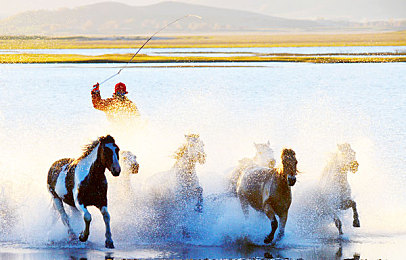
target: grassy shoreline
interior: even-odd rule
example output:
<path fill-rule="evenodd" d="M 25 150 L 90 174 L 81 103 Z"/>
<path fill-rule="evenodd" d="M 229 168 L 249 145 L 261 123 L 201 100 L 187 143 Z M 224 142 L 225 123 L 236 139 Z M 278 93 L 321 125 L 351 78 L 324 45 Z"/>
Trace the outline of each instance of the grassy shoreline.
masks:
<path fill-rule="evenodd" d="M 153 38 L 144 48 L 226 48 L 249 47 L 303 47 L 340 46 L 406 46 L 406 31 L 395 32 L 352 34 L 295 34 L 261 35 L 214 35 L 192 36 L 169 36 Z M 148 63 L 221 62 L 302 62 L 325 63 L 349 63 L 372 62 L 406 62 L 406 53 L 396 54 L 385 54 L 370 56 L 357 57 L 358 54 L 343 56 L 323 54 L 305 55 L 285 54 L 254 56 L 239 56 L 237 52 L 234 57 L 195 57 L 149 56 L 141 54 L 134 59 L 133 63 Z M 125 48 L 137 50 L 145 41 L 147 37 L 138 36 L 130 37 L 91 37 L 75 36 L 65 37 L 21 36 L 0 36 L 0 49 L 4 50 L 27 49 L 106 49 Z M 97 56 L 70 54 L 0 54 L 0 63 L 127 63 L 133 54 L 109 54 Z"/>
<path fill-rule="evenodd" d="M 170 36 L 153 38 L 144 48 L 217 48 L 250 47 L 309 47 L 332 46 L 406 46 L 406 31 L 401 31 L 397 32 L 373 33 L 349 34 L 293 34 L 245 35 L 223 35 L 179 36 Z M 148 37 L 139 36 L 135 37 L 94 37 L 72 36 L 68 37 L 0 36 L 0 49 L 8 50 L 15 49 L 85 49 L 108 48 L 139 48 L 145 41 Z"/>
<path fill-rule="evenodd" d="M 300 62 L 323 63 L 372 63 L 395 62 L 406 62 L 406 55 L 401 57 L 349 57 L 341 56 L 337 57 L 331 56 L 321 56 L 317 55 L 311 56 L 299 56 L 293 55 L 262 57 L 243 57 L 239 56 L 233 57 L 171 57 L 157 56 L 139 55 L 131 63 L 195 63 L 199 62 L 203 63 L 226 62 Z M 127 63 L 131 58 L 133 54 L 112 54 L 96 56 L 90 56 L 70 54 L 4 54 L 0 56 L 0 63 Z"/>

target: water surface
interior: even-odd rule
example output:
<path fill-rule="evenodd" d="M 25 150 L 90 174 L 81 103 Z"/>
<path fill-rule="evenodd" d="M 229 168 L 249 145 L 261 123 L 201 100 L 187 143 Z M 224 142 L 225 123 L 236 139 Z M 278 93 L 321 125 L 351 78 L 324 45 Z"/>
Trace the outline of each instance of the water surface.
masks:
<path fill-rule="evenodd" d="M 273 256 L 310 259 L 323 258 L 351 258 L 355 255 L 365 258 L 402 259 L 406 232 L 405 166 L 406 140 L 406 67 L 405 63 L 372 64 L 242 63 L 237 67 L 228 63 L 216 63 L 214 67 L 201 64 L 147 64 L 130 66 L 119 75 L 101 86 L 102 97 L 109 97 L 118 81 L 126 82 L 130 98 L 140 109 L 143 119 L 138 128 L 122 130 L 110 125 L 102 112 L 93 109 L 90 98 L 92 84 L 102 81 L 117 72 L 120 66 L 108 64 L 77 64 L 73 65 L 53 64 L 0 64 L 0 147 L 2 154 L 0 161 L 0 240 L 2 257 L 35 259 L 72 258 L 99 258 L 105 256 L 120 258 L 228 258 Z M 51 163 L 60 158 L 80 156 L 82 146 L 99 136 L 111 133 L 121 148 L 133 151 L 141 164 L 140 173 L 131 179 L 132 195 L 120 192 L 120 179 L 114 179 L 108 172 L 110 213 L 116 250 L 104 250 L 104 226 L 99 211 L 91 209 L 93 219 L 89 243 L 73 245 L 64 242 L 66 231 L 60 221 L 52 225 L 52 208 L 46 186 L 46 175 Z M 236 198 L 214 200 L 215 194 L 224 192 L 225 177 L 241 158 L 254 156 L 254 142 L 264 143 L 269 140 L 279 161 L 280 151 L 285 147 L 295 149 L 299 163 L 298 168 L 302 173 L 293 189 L 293 199 L 284 239 L 274 247 L 264 246 L 262 241 L 270 228 L 269 221 L 261 214 L 251 211 L 249 219 L 245 219 Z M 152 237 L 145 228 L 152 217 L 144 214 L 142 183 L 156 173 L 168 170 L 174 163 L 172 153 L 182 144 L 186 133 L 199 133 L 205 145 L 207 156 L 206 164 L 198 166 L 197 171 L 205 195 L 205 210 L 191 223 L 192 237 L 185 239 L 174 233 L 168 238 Z M 360 213 L 361 229 L 352 228 L 351 211 L 343 212 L 344 237 L 339 239 L 333 223 L 324 219 L 316 226 L 310 227 L 307 222 L 313 212 L 303 211 L 301 205 L 318 179 L 330 153 L 335 151 L 336 145 L 348 141 L 356 152 L 360 167 L 358 172 L 348 177 Z M 76 220 L 76 230 L 81 231 L 81 220 Z M 127 204 L 136 201 L 135 207 Z"/>

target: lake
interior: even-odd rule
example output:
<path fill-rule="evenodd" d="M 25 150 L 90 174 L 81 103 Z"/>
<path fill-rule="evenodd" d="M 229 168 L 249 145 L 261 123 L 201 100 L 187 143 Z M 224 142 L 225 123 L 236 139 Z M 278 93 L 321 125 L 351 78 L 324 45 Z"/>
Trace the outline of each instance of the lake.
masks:
<path fill-rule="evenodd" d="M 113 257 L 118 258 L 213 258 L 280 257 L 312 259 L 323 258 L 373 258 L 402 259 L 406 238 L 405 158 L 406 148 L 406 63 L 342 64 L 279 63 L 257 63 L 175 64 L 135 64 L 128 67 L 117 76 L 100 86 L 102 97 L 110 97 L 116 82 L 126 82 L 129 98 L 135 102 L 141 112 L 142 120 L 135 128 L 123 129 L 109 124 L 103 113 L 92 108 L 90 93 L 92 85 L 114 75 L 122 66 L 115 64 L 4 64 L 0 65 L 0 190 L 0 257 L 14 259 L 68 259 Z M 65 242 L 66 232 L 60 220 L 52 225 L 51 197 L 46 188 L 46 178 L 49 167 L 55 160 L 66 157 L 79 157 L 82 147 L 98 137 L 108 133 L 112 134 L 121 148 L 134 151 L 141 166 L 139 174 L 131 176 L 132 197 L 120 191 L 120 177 L 114 178 L 106 171 L 110 187 L 109 200 L 113 238 L 117 249 L 109 250 L 104 248 L 104 226 L 100 212 L 91 208 L 92 217 L 91 234 L 87 243 L 72 245 Z M 269 139 L 279 165 L 281 150 L 286 147 L 296 150 L 299 172 L 298 183 L 292 187 L 293 197 L 284 239 L 274 247 L 266 246 L 262 242 L 271 225 L 265 216 L 251 210 L 249 219 L 245 219 L 237 198 L 214 199 L 216 194 L 223 194 L 226 176 L 241 158 L 255 156 L 254 143 L 266 143 Z M 207 163 L 197 166 L 197 173 L 204 191 L 205 205 L 203 213 L 195 217 L 192 235 L 186 239 L 176 234 L 164 238 L 152 236 L 147 228 L 152 217 L 143 213 L 143 183 L 155 173 L 169 170 L 175 161 L 171 156 L 184 141 L 184 134 L 198 133 L 205 144 Z M 330 154 L 336 150 L 337 144 L 350 143 L 360 164 L 358 173 L 347 175 L 360 216 L 361 228 L 353 229 L 350 209 L 342 213 L 344 236 L 340 239 L 333 222 L 323 219 L 315 226 L 306 223 L 313 213 L 304 211 L 301 205 L 308 199 L 307 194 L 317 182 Z M 82 221 L 77 219 L 75 230 L 80 231 Z"/>

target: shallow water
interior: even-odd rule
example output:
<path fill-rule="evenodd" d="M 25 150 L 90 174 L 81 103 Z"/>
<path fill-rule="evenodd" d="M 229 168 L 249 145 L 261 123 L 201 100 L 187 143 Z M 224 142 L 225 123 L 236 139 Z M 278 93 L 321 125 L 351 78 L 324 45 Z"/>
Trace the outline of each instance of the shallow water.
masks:
<path fill-rule="evenodd" d="M 180 67 L 187 64 L 147 64 L 128 67 L 117 77 L 101 86 L 102 97 L 109 97 L 117 80 L 127 84 L 129 98 L 136 102 L 144 120 L 134 129 L 118 129 L 109 125 L 103 113 L 93 109 L 90 98 L 90 88 L 96 81 L 100 82 L 117 72 L 120 66 L 108 64 L 86 65 L 30 65 L 18 64 L 0 65 L 0 177 L 1 181 L 0 204 L 0 256 L 21 259 L 55 258 L 99 258 L 107 255 L 122 258 L 188 258 L 263 257 L 266 252 L 273 256 L 311 259 L 324 258 L 349 258 L 357 254 L 362 258 L 376 258 L 401 259 L 406 235 L 405 161 L 406 145 L 406 65 L 402 63 L 380 64 L 318 64 L 272 63 L 220 64 L 215 67 L 205 66 Z M 111 132 L 121 148 L 130 150 L 137 155 L 141 167 L 139 174 L 131 177 L 131 196 L 121 190 L 120 178 L 114 179 L 108 172 L 110 211 L 116 250 L 104 250 L 104 227 L 99 211 L 91 209 L 93 220 L 88 244 L 72 245 L 64 242 L 66 232 L 60 221 L 50 226 L 52 213 L 50 197 L 46 189 L 46 174 L 53 161 L 65 157 L 77 157 L 81 152 L 81 147 L 97 137 Z M 284 239 L 274 247 L 264 247 L 262 240 L 269 231 L 269 221 L 261 214 L 251 211 L 249 219 L 245 220 L 237 200 L 233 198 L 215 200 L 216 194 L 224 192 L 225 177 L 241 158 L 255 156 L 253 142 L 264 143 L 269 140 L 279 163 L 279 152 L 285 147 L 294 149 L 297 155 L 299 171 L 298 182 L 292 189 L 293 199 Z M 206 146 L 207 163 L 196 168 L 205 195 L 205 210 L 191 224 L 192 236 L 188 240 L 174 234 L 164 238 L 154 237 L 148 227 L 151 217 L 143 204 L 142 183 L 157 172 L 169 170 L 174 162 L 171 155 L 184 141 L 183 134 L 198 132 Z M 339 240 L 333 222 L 321 218 L 316 226 L 308 224 L 313 214 L 301 208 L 318 179 L 330 153 L 335 152 L 337 143 L 348 142 L 357 153 L 359 172 L 348 176 L 360 215 L 361 229 L 351 228 L 351 211 L 343 212 L 344 237 Z M 82 221 L 76 220 L 76 230 L 80 231 Z M 342 256 L 337 256 L 341 246 Z"/>

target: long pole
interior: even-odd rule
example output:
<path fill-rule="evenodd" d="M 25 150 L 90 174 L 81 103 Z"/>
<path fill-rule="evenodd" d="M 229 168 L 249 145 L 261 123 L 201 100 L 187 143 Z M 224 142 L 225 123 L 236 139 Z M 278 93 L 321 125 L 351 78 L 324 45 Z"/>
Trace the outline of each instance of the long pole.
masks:
<path fill-rule="evenodd" d="M 177 19 L 171 22 L 166 25 L 149 37 L 145 43 L 136 51 L 132 57 L 123 67 L 119 69 L 119 71 L 106 79 L 99 84 L 100 85 L 101 85 L 114 77 L 121 73 L 122 69 L 123 71 L 135 57 L 147 43 L 157 34 L 172 24 L 177 22 L 178 21 L 188 17 L 195 17 L 201 19 L 201 17 L 196 15 L 192 15 L 191 14 L 184 16 Z"/>

